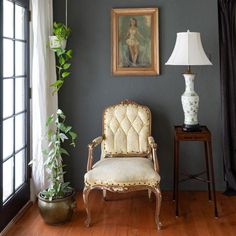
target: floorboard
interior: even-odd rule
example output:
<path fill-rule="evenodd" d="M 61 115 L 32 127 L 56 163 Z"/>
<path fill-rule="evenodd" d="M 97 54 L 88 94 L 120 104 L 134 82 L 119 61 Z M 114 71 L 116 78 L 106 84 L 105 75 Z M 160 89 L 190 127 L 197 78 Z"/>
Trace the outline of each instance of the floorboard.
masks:
<path fill-rule="evenodd" d="M 157 231 L 155 227 L 154 216 L 155 203 L 153 195 L 151 201 L 149 201 L 147 193 L 143 191 L 139 192 L 124 194 L 118 194 L 108 193 L 108 201 L 104 201 L 102 197 L 102 193 L 98 191 L 93 191 L 90 196 L 90 204 L 92 211 L 92 227 L 88 228 L 84 227 L 84 221 L 86 216 L 81 193 L 77 193 L 77 209 L 71 221 L 66 224 L 58 226 L 50 226 L 45 224 L 39 214 L 36 204 L 32 206 L 12 228 L 7 234 L 7 236 L 72 236 L 76 235 L 89 236 L 153 236 L 157 235 L 164 236 L 236 236 L 236 197 L 227 197 L 218 192 L 217 195 L 219 215 L 218 219 L 215 218 L 213 212 L 213 203 L 208 201 L 207 197 L 207 192 L 180 192 L 180 217 L 176 218 L 174 212 L 175 203 L 172 200 L 172 192 L 163 192 L 163 199 L 161 211 L 161 219 L 163 226 L 162 231 Z"/>

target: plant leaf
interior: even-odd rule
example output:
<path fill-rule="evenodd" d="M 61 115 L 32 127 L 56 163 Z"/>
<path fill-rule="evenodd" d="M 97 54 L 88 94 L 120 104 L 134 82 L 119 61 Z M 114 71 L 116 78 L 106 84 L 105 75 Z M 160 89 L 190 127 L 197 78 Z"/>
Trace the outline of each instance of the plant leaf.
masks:
<path fill-rule="evenodd" d="M 62 73 L 62 78 L 65 78 L 69 76 L 70 74 L 71 73 L 66 71 Z"/>
<path fill-rule="evenodd" d="M 58 109 L 56 113 L 57 115 L 64 118 L 65 116 L 62 110 L 60 109 Z"/>
<path fill-rule="evenodd" d="M 68 138 L 64 133 L 60 133 L 59 135 L 62 141 L 63 143 L 65 139 L 66 141 Z"/>
<path fill-rule="evenodd" d="M 75 143 L 76 142 L 72 142 L 70 145 L 74 147 L 76 146 Z"/>
<path fill-rule="evenodd" d="M 58 129 L 59 129 L 64 132 L 67 133 L 65 132 L 66 128 L 65 125 L 62 123 L 58 123 L 57 125 Z"/>
<path fill-rule="evenodd" d="M 65 70 L 70 69 L 68 68 L 72 65 L 69 63 L 65 63 L 63 66 L 64 71 Z"/>
<path fill-rule="evenodd" d="M 69 133 L 73 141 L 74 140 L 77 138 L 77 134 L 74 132 L 70 131 Z"/>
<path fill-rule="evenodd" d="M 53 122 L 54 118 L 54 114 L 52 114 L 52 115 L 48 117 L 46 124 L 46 126 L 50 126 L 48 125 L 51 124 Z"/>
<path fill-rule="evenodd" d="M 60 148 L 60 151 L 61 153 L 66 155 L 69 156 L 69 154 L 64 148 Z"/>
<path fill-rule="evenodd" d="M 57 87 L 54 91 L 53 89 L 52 95 L 56 94 L 54 93 L 58 93 L 58 92 L 62 86 L 64 82 L 63 80 L 63 83 L 57 86 Z"/>
<path fill-rule="evenodd" d="M 60 115 L 63 114 L 62 110 L 60 109 L 58 109 L 56 113 L 58 114 L 56 115 Z"/>
<path fill-rule="evenodd" d="M 66 128 L 65 126 L 65 133 L 67 133 L 73 128 L 71 126 L 67 126 Z"/>
<path fill-rule="evenodd" d="M 59 79 L 58 80 L 51 84 L 50 86 L 53 87 L 58 87 L 62 85 L 64 81 Z"/>
<path fill-rule="evenodd" d="M 66 54 L 68 58 L 72 58 L 72 50 L 68 50 L 66 53 Z"/>
<path fill-rule="evenodd" d="M 57 48 L 56 51 L 58 57 L 59 57 L 65 53 L 65 50 L 61 48 Z"/>
<path fill-rule="evenodd" d="M 60 65 L 64 65 L 65 64 L 65 60 L 63 56 L 61 56 L 60 55 L 59 60 Z"/>

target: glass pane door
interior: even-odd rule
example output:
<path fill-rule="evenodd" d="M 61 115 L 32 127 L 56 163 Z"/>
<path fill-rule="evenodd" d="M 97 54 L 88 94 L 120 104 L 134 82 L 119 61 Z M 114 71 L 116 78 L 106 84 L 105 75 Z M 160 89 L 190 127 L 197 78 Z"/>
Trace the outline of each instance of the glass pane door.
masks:
<path fill-rule="evenodd" d="M 28 174 L 29 145 L 28 141 L 29 139 L 29 113 L 28 106 L 29 102 L 28 93 L 28 70 L 29 72 L 28 57 L 29 42 L 28 37 L 28 1 L 24 0 L 3 0 L 0 7 L 1 25 L 0 29 L 1 41 L 0 52 L 1 60 L 0 73 L 1 77 L 0 86 L 1 105 L 0 114 L 1 123 L 0 134 L 0 154 L 1 152 L 0 164 L 0 232 L 17 213 L 29 200 L 29 172 Z"/>

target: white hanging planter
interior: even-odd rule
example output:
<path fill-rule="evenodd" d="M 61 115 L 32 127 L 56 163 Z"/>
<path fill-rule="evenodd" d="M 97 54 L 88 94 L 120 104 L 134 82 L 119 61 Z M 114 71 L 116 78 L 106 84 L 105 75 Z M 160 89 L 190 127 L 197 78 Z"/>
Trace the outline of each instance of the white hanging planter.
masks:
<path fill-rule="evenodd" d="M 66 44 L 68 42 L 64 39 L 61 40 L 60 38 L 59 40 L 57 36 L 49 36 L 50 49 L 51 48 L 53 50 L 60 48 L 64 50 L 66 48 Z"/>

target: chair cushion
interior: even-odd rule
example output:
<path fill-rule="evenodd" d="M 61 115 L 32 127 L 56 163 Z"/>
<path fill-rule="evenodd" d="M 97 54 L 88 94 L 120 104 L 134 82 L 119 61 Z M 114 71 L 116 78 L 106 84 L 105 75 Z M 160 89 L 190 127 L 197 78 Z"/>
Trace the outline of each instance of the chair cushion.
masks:
<path fill-rule="evenodd" d="M 148 107 L 133 103 L 126 103 L 117 104 L 107 108 L 104 113 L 103 124 L 103 128 L 105 138 L 102 145 L 104 157 L 107 155 L 124 156 L 122 155 L 139 156 L 146 156 L 149 152 L 148 138 L 151 134 L 151 113 Z"/>
<path fill-rule="evenodd" d="M 160 180 L 159 174 L 153 169 L 153 165 L 152 161 L 146 158 L 138 157 L 134 157 L 130 158 L 126 157 L 114 157 L 112 158 L 106 158 L 97 162 L 90 171 L 85 174 L 85 184 L 88 186 L 104 185 L 105 186 L 122 186 L 120 187 L 135 185 L 147 185 L 153 187 L 159 184 Z"/>

